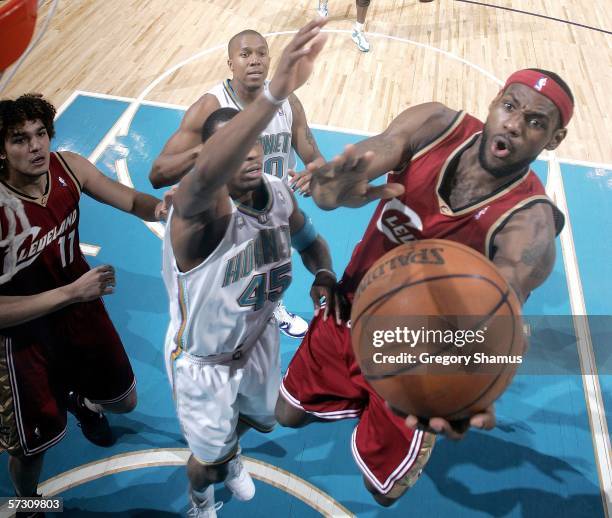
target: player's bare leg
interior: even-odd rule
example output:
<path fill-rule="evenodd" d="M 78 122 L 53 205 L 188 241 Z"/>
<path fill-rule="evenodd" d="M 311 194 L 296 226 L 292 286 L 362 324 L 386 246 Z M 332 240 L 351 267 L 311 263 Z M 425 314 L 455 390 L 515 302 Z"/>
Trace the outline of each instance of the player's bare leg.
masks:
<path fill-rule="evenodd" d="M 370 50 L 370 45 L 365 35 L 364 27 L 367 11 L 371 0 L 356 0 L 357 19 L 353 27 L 352 38 L 360 51 L 367 52 Z"/>
<path fill-rule="evenodd" d="M 275 417 L 279 424 L 285 427 L 295 428 L 299 428 L 316 421 L 320 421 L 315 416 L 297 408 L 296 408 L 290 404 L 279 393 L 275 409 Z"/>
<path fill-rule="evenodd" d="M 32 456 L 26 456 L 10 455 L 8 462 L 10 476 L 17 496 L 27 497 L 36 495 L 38 483 L 43 463 L 44 453 Z"/>
<path fill-rule="evenodd" d="M 328 15 L 328 0 L 319 0 L 317 12 L 319 16 L 323 17 L 327 17 Z"/>
<path fill-rule="evenodd" d="M 190 484 L 190 496 L 192 504 L 192 508 L 190 511 L 190 516 L 216 517 L 216 511 L 221 507 L 222 503 L 215 503 L 214 494 L 214 484 L 224 481 L 228 474 L 228 462 L 216 465 L 205 465 L 200 463 L 192 454 L 187 463 L 187 473 Z"/>
<path fill-rule="evenodd" d="M 134 410 L 137 404 L 137 394 L 135 386 L 127 395 L 125 398 L 118 402 L 114 403 L 108 403 L 99 405 L 102 409 L 104 411 L 117 414 L 128 413 Z"/>

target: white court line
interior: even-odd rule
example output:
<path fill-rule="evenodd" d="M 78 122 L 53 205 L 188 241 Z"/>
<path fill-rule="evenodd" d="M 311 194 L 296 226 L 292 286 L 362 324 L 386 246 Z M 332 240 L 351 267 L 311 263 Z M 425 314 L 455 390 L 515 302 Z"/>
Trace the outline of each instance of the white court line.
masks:
<path fill-rule="evenodd" d="M 60 474 L 38 485 L 39 492 L 48 497 L 56 496 L 72 488 L 115 473 L 152 467 L 169 466 L 184 466 L 190 455 L 190 451 L 185 448 L 160 448 L 120 454 L 83 465 Z M 353 514 L 330 496 L 312 484 L 283 469 L 259 460 L 243 456 L 244 465 L 252 476 L 264 482 L 281 489 L 303 502 L 323 515 L 336 518 L 354 518 Z M 0 512 L 7 510 L 0 507 Z"/>
<path fill-rule="evenodd" d="M 101 247 L 96 245 L 93 245 L 85 243 L 80 243 L 80 247 L 81 251 L 84 255 L 93 256 L 95 256 L 94 257 L 98 255 L 101 249 Z"/>
<path fill-rule="evenodd" d="M 328 131 L 332 131 L 368 137 L 378 134 L 377 132 L 371 132 L 363 130 L 330 125 L 309 123 L 310 128 Z M 603 163 L 579 160 L 570 158 L 556 157 L 557 162 L 564 164 L 575 165 L 603 169 L 612 170 L 612 163 Z M 82 90 L 76 90 L 71 97 L 77 95 L 132 103 L 137 102 L 137 98 L 103 94 Z M 145 100 L 141 100 L 140 105 L 172 109 L 177 110 L 186 111 L 190 105 L 184 105 L 157 101 Z M 550 160 L 550 152 L 544 151 L 541 155 L 537 157 L 537 160 L 547 162 Z"/>
<path fill-rule="evenodd" d="M 60 116 L 75 100 L 80 94 L 79 90 L 75 90 L 66 100 L 56 111 L 55 120 L 57 120 Z"/>
<path fill-rule="evenodd" d="M 560 237 L 574 326 L 577 340 L 577 346 L 582 373 L 583 386 L 593 441 L 593 445 L 600 481 L 604 511 L 607 517 L 612 516 L 612 453 L 604 403 L 597 373 L 597 368 L 587 316 L 586 306 L 575 248 L 573 234 L 560 166 L 553 156 L 549 162 L 549 188 L 558 207 L 566 216 L 565 226 Z"/>

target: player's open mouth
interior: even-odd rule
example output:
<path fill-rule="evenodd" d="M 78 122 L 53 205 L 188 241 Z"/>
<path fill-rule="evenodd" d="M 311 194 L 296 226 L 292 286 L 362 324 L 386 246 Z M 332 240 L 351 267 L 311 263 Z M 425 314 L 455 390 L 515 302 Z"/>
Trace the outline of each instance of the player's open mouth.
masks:
<path fill-rule="evenodd" d="M 250 179 L 251 178 L 257 178 L 261 176 L 262 175 L 262 171 L 260 167 L 255 167 L 257 168 L 252 168 L 246 171 L 244 174 L 245 177 Z"/>
<path fill-rule="evenodd" d="M 494 156 L 498 158 L 503 159 L 509 156 L 512 151 L 511 143 L 505 138 L 501 136 L 497 136 L 492 139 L 490 148 L 491 152 Z"/>
<path fill-rule="evenodd" d="M 35 158 L 30 162 L 35 166 L 39 166 L 44 165 L 45 161 L 45 158 L 42 156 L 40 156 Z"/>

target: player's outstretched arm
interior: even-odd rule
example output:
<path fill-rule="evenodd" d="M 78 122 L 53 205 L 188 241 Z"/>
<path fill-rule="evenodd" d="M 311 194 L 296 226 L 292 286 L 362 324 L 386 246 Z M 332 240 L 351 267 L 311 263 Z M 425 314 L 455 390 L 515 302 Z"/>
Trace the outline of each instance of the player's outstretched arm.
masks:
<path fill-rule="evenodd" d="M 79 180 L 83 191 L 97 200 L 134 215 L 146 221 L 158 221 L 164 210 L 164 204 L 161 200 L 149 195 L 135 190 L 109 178 L 100 171 L 90 162 L 80 155 L 70 152 L 62 152 L 62 155 Z"/>
<path fill-rule="evenodd" d="M 202 148 L 201 135 L 202 125 L 211 113 L 220 107 L 218 100 L 212 95 L 206 94 L 190 107 L 185 114 L 178 129 L 171 137 L 165 145 L 161 153 L 156 159 L 149 174 L 150 181 L 154 188 L 158 188 L 176 184 L 193 167 Z"/>
<path fill-rule="evenodd" d="M 295 90 L 304 84 L 310 75 L 316 58 L 324 46 L 325 36 L 319 32 L 326 20 L 314 20 L 302 27 L 283 51 L 275 73 L 269 85 L 269 98 L 263 94 L 256 99 L 244 110 L 213 134 L 204 145 L 193 170 L 182 179 L 174 199 L 175 210 L 184 218 L 189 218 L 208 210 L 217 200 L 220 191 L 239 169 L 256 139 L 265 128 L 278 109 L 278 103 L 286 98 Z"/>
<path fill-rule="evenodd" d="M 115 280 L 115 273 L 113 267 L 109 265 L 103 265 L 88 271 L 71 284 L 30 296 L 0 296 L 0 329 L 19 325 L 54 312 L 73 303 L 89 301 L 114 292 Z"/>
<path fill-rule="evenodd" d="M 493 261 L 498 269 L 518 295 L 520 302 L 524 303 L 531 292 L 545 281 L 553 269 L 556 255 L 555 242 L 556 232 L 552 207 L 547 203 L 538 203 L 526 209 L 520 211 L 513 215 L 494 239 L 493 246 L 495 250 Z"/>
<path fill-rule="evenodd" d="M 523 304 L 530 292 L 542 284 L 552 271 L 555 260 L 555 237 L 556 233 L 552 206 L 547 203 L 538 203 L 513 215 L 494 239 L 495 254 L 493 260 L 500 272 L 516 292 L 520 300 Z M 495 426 L 495 415 L 493 405 L 487 410 L 459 423 L 451 423 L 441 418 L 431 418 L 426 425 L 430 431 L 444 434 L 453 439 L 461 439 L 470 427 L 490 429 Z M 422 425 L 415 416 L 407 416 L 406 421 L 407 426 L 413 429 Z"/>
<path fill-rule="evenodd" d="M 391 198 L 403 194 L 403 186 L 396 184 L 373 186 L 368 182 L 393 170 L 399 170 L 407 166 L 414 153 L 432 141 L 446 129 L 457 113 L 438 103 L 425 103 L 405 110 L 395 119 L 383 133 L 346 147 L 343 153 L 336 156 L 329 162 L 319 160 L 307 165 L 307 169 L 312 175 L 310 185 L 313 198 L 319 207 L 325 210 L 331 210 L 341 206 L 354 208 L 362 206 L 374 200 Z"/>

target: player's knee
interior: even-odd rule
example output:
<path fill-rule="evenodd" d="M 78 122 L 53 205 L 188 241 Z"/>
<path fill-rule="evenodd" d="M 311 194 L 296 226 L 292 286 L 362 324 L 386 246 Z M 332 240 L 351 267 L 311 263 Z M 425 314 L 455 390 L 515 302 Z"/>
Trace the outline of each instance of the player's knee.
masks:
<path fill-rule="evenodd" d="M 395 498 L 388 497 L 384 495 L 380 494 L 373 494 L 373 496 L 377 503 L 382 506 L 387 507 L 391 506 L 397 499 Z"/>
<path fill-rule="evenodd" d="M 356 2 L 357 6 L 362 7 L 368 7 L 370 4 L 370 0 L 356 0 Z"/>
<path fill-rule="evenodd" d="M 275 409 L 275 418 L 280 425 L 285 427 L 296 428 L 303 426 L 308 422 L 308 415 L 307 413 L 292 406 L 279 394 Z"/>
<path fill-rule="evenodd" d="M 137 394 L 135 386 L 128 394 L 125 398 L 120 401 L 115 403 L 107 404 L 102 405 L 104 410 L 111 413 L 115 413 L 119 414 L 132 412 L 136 408 L 137 404 Z"/>
<path fill-rule="evenodd" d="M 382 506 L 387 507 L 391 506 L 397 499 L 399 497 L 393 497 L 381 494 L 373 485 L 368 479 L 364 477 L 364 484 L 367 490 L 370 492 L 377 503 Z"/>
<path fill-rule="evenodd" d="M 200 462 L 191 454 L 187 464 L 187 469 L 188 477 L 193 488 L 198 488 L 198 489 L 212 484 L 219 483 L 225 480 L 228 474 L 228 467 L 227 463 L 215 465 L 205 465 Z"/>

